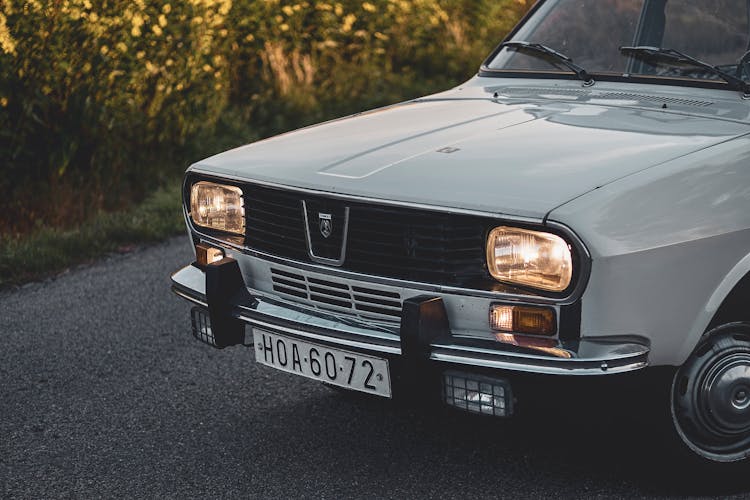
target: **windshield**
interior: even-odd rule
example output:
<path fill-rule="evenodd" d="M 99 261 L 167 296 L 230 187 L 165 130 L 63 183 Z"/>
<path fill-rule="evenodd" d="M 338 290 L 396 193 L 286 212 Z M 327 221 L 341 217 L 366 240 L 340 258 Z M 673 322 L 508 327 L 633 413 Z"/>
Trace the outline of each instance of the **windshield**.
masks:
<path fill-rule="evenodd" d="M 647 46 L 674 49 L 748 80 L 750 76 L 746 68 L 738 68 L 738 63 L 750 47 L 749 6 L 750 0 L 547 0 L 541 6 L 513 36 L 511 40 L 541 44 L 563 53 L 592 75 L 614 75 L 622 77 L 684 78 L 701 81 L 724 81 L 716 74 L 696 66 L 641 54 L 621 53 L 620 46 Z M 571 72 L 568 68 L 551 58 L 503 47 L 487 66 L 490 70 L 528 73 Z"/>

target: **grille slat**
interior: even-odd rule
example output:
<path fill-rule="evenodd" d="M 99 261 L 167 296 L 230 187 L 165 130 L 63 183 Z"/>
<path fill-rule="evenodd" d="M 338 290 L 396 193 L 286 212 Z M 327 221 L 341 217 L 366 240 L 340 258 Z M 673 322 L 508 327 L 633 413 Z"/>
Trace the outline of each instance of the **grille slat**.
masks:
<path fill-rule="evenodd" d="M 344 308 L 352 308 L 352 303 L 349 301 L 336 299 L 328 295 L 311 294 L 310 299 L 315 302 L 322 302 L 328 304 L 335 305 Z"/>
<path fill-rule="evenodd" d="M 401 304 L 397 302 L 393 302 L 374 299 L 356 295 L 354 297 L 356 302 L 366 305 L 379 306 L 390 310 L 401 311 Z"/>
<path fill-rule="evenodd" d="M 298 299 L 302 299 L 309 304 L 321 309 L 338 312 L 353 313 L 364 318 L 394 323 L 400 321 L 402 306 L 401 296 L 397 293 L 383 290 L 368 289 L 343 283 L 335 283 L 320 279 L 295 273 L 271 268 L 273 291 Z"/>
<path fill-rule="evenodd" d="M 470 240 L 460 240 L 456 241 L 438 240 L 429 241 L 422 239 L 414 239 L 414 250 L 452 253 L 459 252 L 476 251 L 477 243 L 477 237 Z M 374 239 L 374 236 L 370 234 L 352 231 L 349 235 L 352 240 L 365 239 L 369 242 L 368 247 L 372 253 L 402 252 L 404 248 L 404 237 L 399 241 L 393 240 L 387 241 Z M 365 247 L 362 251 L 366 251 Z"/>
<path fill-rule="evenodd" d="M 290 288 L 283 286 L 281 286 L 274 284 L 274 289 L 275 291 L 295 296 L 296 297 L 307 299 L 308 298 L 307 293 L 298 289 L 294 288 Z"/>
<path fill-rule="evenodd" d="M 274 277 L 272 281 L 276 284 L 293 288 L 297 288 L 301 286 L 305 286 L 304 283 L 301 283 L 294 281 L 282 278 L 278 278 Z"/>
<path fill-rule="evenodd" d="M 252 206 L 252 212 L 247 215 L 250 217 L 254 217 L 257 219 L 265 219 L 269 218 L 274 219 L 285 219 L 290 225 L 302 219 L 297 213 L 293 214 L 286 214 L 286 210 L 282 210 L 261 208 L 257 204 Z"/>
<path fill-rule="evenodd" d="M 273 273 L 275 278 L 275 276 L 281 276 L 285 278 L 288 278 L 303 282 L 304 283 L 305 281 L 305 277 L 301 275 L 294 273 L 274 269 Z"/>
<path fill-rule="evenodd" d="M 376 290 L 354 286 L 352 288 L 355 293 L 362 295 L 370 295 L 378 297 L 383 297 L 399 299 L 400 297 L 398 293 L 381 290 Z"/>
<path fill-rule="evenodd" d="M 299 231 L 293 231 L 289 229 L 297 225 L 297 221 L 289 218 L 271 217 L 264 219 L 259 219 L 253 216 L 247 217 L 247 221 L 257 229 L 264 232 L 269 232 L 281 235 L 287 235 L 292 234 L 296 236 Z M 293 222 L 286 222 L 290 220 Z"/>
<path fill-rule="evenodd" d="M 345 299 L 351 299 L 351 295 L 347 292 L 339 291 L 328 288 L 324 288 L 316 286 L 311 286 L 309 287 L 311 294 L 332 296 L 333 297 L 339 297 Z"/>
<path fill-rule="evenodd" d="M 363 311 L 369 313 L 377 313 L 381 315 L 389 315 L 386 311 L 390 311 L 389 309 L 381 307 L 364 305 L 365 304 L 359 304 L 356 306 L 358 311 Z"/>
<path fill-rule="evenodd" d="M 327 281 L 314 278 L 308 278 L 308 281 L 313 284 L 323 286 L 329 287 L 335 289 L 343 289 L 348 290 L 348 286 L 346 284 Z"/>

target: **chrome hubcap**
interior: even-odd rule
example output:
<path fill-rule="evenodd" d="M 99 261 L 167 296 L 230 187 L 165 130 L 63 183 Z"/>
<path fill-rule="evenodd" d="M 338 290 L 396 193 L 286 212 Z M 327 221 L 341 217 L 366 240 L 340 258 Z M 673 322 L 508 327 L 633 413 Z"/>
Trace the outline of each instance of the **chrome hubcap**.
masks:
<path fill-rule="evenodd" d="M 709 370 L 703 384 L 703 388 L 701 396 L 703 413 L 703 417 L 713 430 L 720 435 L 736 434 L 750 431 L 750 354 L 735 354 L 722 359 Z"/>
<path fill-rule="evenodd" d="M 672 396 L 672 408 L 673 418 L 677 431 L 688 446 L 703 457 L 718 461 L 734 461 L 750 457 L 750 328 L 740 325 L 727 325 L 714 331 L 714 335 L 699 346 L 695 353 L 675 375 Z"/>

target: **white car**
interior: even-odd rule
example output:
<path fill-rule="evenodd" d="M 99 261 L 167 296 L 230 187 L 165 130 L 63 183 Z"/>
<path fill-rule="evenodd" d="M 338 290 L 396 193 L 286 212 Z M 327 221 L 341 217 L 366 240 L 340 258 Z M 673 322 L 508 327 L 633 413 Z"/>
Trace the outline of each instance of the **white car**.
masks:
<path fill-rule="evenodd" d="M 195 305 L 192 314 L 194 336 L 216 347 L 248 345 L 262 364 L 341 387 L 380 396 L 419 394 L 474 413 L 508 417 L 523 400 L 514 390 L 514 377 L 521 371 L 562 377 L 611 375 L 646 369 L 670 371 L 663 403 L 671 405 L 674 427 L 689 448 L 706 459 L 728 462 L 750 457 L 750 34 L 748 1 L 733 0 L 541 0 L 468 82 L 446 92 L 325 123 L 225 152 L 191 165 L 184 180 L 184 212 L 197 260 L 173 275 L 173 291 Z"/>

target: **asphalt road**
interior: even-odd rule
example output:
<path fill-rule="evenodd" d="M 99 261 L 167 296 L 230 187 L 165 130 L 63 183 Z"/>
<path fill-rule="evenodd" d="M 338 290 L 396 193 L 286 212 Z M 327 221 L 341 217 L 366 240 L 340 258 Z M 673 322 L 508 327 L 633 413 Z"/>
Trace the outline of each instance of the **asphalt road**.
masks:
<path fill-rule="evenodd" d="M 47 281 L 0 294 L 0 498 L 100 497 L 155 498 L 293 498 L 308 497 L 473 498 L 582 497 L 750 496 L 750 467 L 707 467 L 680 460 L 664 428 L 645 417 L 637 395 L 618 407 L 592 397 L 587 404 L 558 404 L 528 408 L 523 418 L 503 421 L 395 405 L 379 399 L 344 397 L 319 384 L 255 364 L 251 350 L 238 348 L 216 351 L 193 340 L 189 332 L 188 306 L 169 292 L 169 273 L 189 261 L 186 237 L 119 256 L 115 256 Z"/>

